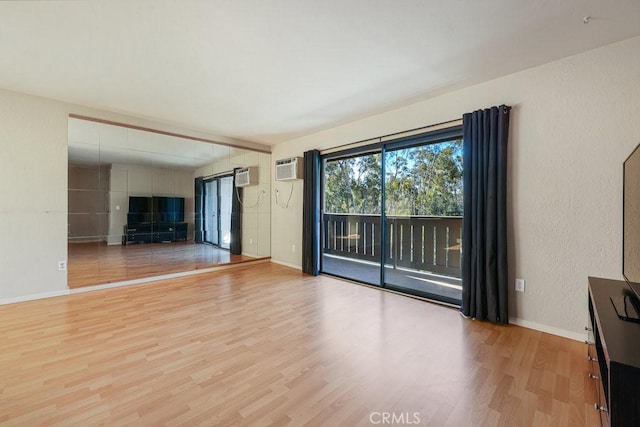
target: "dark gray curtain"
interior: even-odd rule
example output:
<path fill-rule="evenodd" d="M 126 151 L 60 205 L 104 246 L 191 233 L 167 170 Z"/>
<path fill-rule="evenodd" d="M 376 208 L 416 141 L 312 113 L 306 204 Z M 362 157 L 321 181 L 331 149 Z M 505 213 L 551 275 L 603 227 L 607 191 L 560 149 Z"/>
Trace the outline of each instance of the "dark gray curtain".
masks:
<path fill-rule="evenodd" d="M 194 182 L 195 190 L 195 202 L 194 211 L 195 216 L 194 233 L 194 237 L 195 243 L 202 243 L 203 241 L 204 230 L 203 227 L 203 204 L 204 182 L 202 177 L 197 177 Z"/>
<path fill-rule="evenodd" d="M 463 176 L 464 196 L 462 286 L 462 302 L 461 311 L 465 316 L 500 323 L 508 323 L 507 274 L 507 205 L 506 201 L 507 185 L 507 145 L 510 107 L 504 105 L 465 114 L 463 118 L 463 157 L 464 167 Z"/>
<path fill-rule="evenodd" d="M 317 150 L 311 150 L 304 153 L 304 168 L 303 207 L 303 234 L 302 244 L 303 266 L 303 272 L 312 275 L 319 275 L 320 231 L 320 152 Z"/>
<path fill-rule="evenodd" d="M 230 250 L 231 254 L 242 255 L 242 211 L 241 200 L 243 196 L 243 188 L 235 186 L 235 178 L 238 168 L 234 169 L 233 179 L 231 215 L 231 235 Z"/>

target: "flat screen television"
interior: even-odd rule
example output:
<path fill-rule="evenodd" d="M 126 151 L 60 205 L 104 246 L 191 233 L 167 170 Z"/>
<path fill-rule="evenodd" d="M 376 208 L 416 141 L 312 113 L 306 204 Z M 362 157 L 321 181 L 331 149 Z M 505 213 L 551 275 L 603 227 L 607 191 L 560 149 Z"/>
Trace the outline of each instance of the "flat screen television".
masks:
<path fill-rule="evenodd" d="M 157 197 L 153 196 L 153 218 L 154 222 L 184 222 L 184 198 L 178 197 Z"/>
<path fill-rule="evenodd" d="M 147 223 L 152 221 L 153 215 L 153 205 L 151 197 L 147 197 L 129 196 L 129 208 L 127 217 L 127 221 L 129 224 L 142 223 Z"/>
<path fill-rule="evenodd" d="M 631 291 L 627 295 L 620 297 L 618 302 L 612 300 L 620 317 L 629 320 L 640 321 L 640 145 L 638 145 L 624 163 L 623 171 L 623 275 Z"/>

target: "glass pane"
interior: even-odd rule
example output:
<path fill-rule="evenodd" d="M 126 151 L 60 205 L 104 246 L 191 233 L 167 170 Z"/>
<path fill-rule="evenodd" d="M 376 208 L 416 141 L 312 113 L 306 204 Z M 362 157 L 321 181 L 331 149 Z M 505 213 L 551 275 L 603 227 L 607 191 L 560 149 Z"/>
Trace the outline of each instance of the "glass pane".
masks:
<path fill-rule="evenodd" d="M 207 267 L 231 262 L 229 251 L 210 245 L 200 245 L 205 238 L 200 220 L 206 221 L 206 239 L 215 244 L 221 244 L 219 177 L 208 189 L 211 197 L 207 206 L 198 200 L 197 222 L 194 178 L 221 176 L 232 173 L 235 166 L 257 166 L 260 176 L 260 202 L 251 212 L 256 220 L 243 222 L 243 234 L 253 246 L 253 253 L 270 256 L 270 202 L 271 156 L 267 153 L 260 153 L 177 137 L 147 131 L 77 119 L 68 118 L 68 199 L 69 287 L 109 283 Z M 226 228 L 226 248 L 230 239 L 229 233 L 230 209 L 222 208 L 226 216 L 222 221 Z M 229 190 L 226 205 L 232 204 Z"/>
<path fill-rule="evenodd" d="M 231 217 L 232 209 L 233 183 L 233 177 L 225 177 L 220 179 L 220 245 L 222 248 L 229 249 L 231 240 Z"/>
<path fill-rule="evenodd" d="M 390 151 L 385 156 L 385 198 L 386 232 L 385 286 L 405 292 L 456 304 L 461 304 L 461 245 L 463 197 L 462 186 L 462 141 L 460 139 L 438 143 Z"/>
<path fill-rule="evenodd" d="M 204 229 L 204 240 L 209 243 L 215 244 L 219 244 L 218 217 L 218 193 L 217 189 L 218 185 L 218 180 L 211 180 L 204 183 L 204 211 L 203 215 Z"/>
<path fill-rule="evenodd" d="M 380 285 L 381 235 L 380 224 L 382 179 L 381 172 L 381 153 L 377 153 L 335 160 L 325 160 L 324 165 L 324 194 L 322 253 L 322 270 L 327 273 L 375 285 Z"/>

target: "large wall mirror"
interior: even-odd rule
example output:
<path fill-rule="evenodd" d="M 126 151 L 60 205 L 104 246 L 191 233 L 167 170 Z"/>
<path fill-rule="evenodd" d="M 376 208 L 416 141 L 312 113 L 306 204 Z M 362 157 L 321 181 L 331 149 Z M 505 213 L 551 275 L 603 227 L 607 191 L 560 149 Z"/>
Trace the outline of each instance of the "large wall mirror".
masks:
<path fill-rule="evenodd" d="M 68 287 L 73 288 L 141 279 L 270 257 L 271 238 L 270 234 L 271 154 L 253 151 L 92 120 L 69 117 L 68 206 Z M 239 188 L 233 184 L 233 169 L 251 167 L 252 177 L 250 185 Z"/>

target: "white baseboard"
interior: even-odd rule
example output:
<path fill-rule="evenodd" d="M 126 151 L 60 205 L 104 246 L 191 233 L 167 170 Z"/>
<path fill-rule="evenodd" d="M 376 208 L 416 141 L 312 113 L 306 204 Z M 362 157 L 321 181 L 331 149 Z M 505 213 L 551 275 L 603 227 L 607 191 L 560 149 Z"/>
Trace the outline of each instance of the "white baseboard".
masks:
<path fill-rule="evenodd" d="M 26 295 L 17 297 L 7 298 L 0 299 L 0 305 L 4 305 L 35 300 L 47 298 L 67 295 L 70 293 L 68 288 L 63 290 L 42 293 Z"/>
<path fill-rule="evenodd" d="M 289 263 L 271 258 L 271 262 L 274 263 L 288 267 L 299 270 L 303 270 L 302 269 L 301 265 L 297 265 Z"/>
<path fill-rule="evenodd" d="M 508 323 L 515 325 L 547 333 L 554 335 L 563 337 L 578 341 L 584 341 L 586 337 L 584 333 L 579 333 L 568 331 L 563 329 L 557 328 L 550 326 L 517 318 L 510 318 Z"/>

